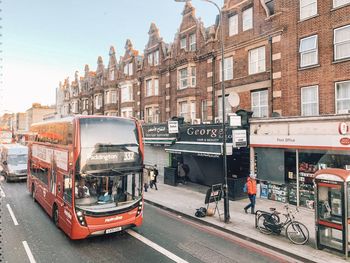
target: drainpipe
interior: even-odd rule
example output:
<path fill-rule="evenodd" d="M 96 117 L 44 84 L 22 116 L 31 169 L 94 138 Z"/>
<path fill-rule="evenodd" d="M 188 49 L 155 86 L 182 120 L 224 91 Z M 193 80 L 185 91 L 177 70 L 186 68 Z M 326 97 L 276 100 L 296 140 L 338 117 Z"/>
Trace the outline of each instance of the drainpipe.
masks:
<path fill-rule="evenodd" d="M 273 88 L 273 60 L 272 55 L 273 57 L 272 51 L 273 53 L 272 42 L 272 36 L 269 37 L 270 54 L 270 82 L 271 98 L 271 108 L 270 106 L 271 112 L 270 114 L 271 118 L 274 111 L 274 107 L 273 102 L 274 104 L 273 93 L 274 89 Z"/>
<path fill-rule="evenodd" d="M 215 74 L 215 69 L 216 57 L 214 53 L 212 56 L 212 122 L 214 125 L 215 121 Z"/>

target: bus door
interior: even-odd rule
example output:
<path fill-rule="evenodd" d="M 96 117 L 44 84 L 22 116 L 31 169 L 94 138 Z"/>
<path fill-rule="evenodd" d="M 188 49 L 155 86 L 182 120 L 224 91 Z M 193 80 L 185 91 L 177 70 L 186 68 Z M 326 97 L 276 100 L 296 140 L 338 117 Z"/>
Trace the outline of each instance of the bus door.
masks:
<path fill-rule="evenodd" d="M 66 172 L 62 172 L 59 170 L 57 170 L 57 192 L 56 199 L 58 204 L 59 214 L 59 224 L 63 231 L 70 235 L 72 223 L 73 216 L 72 203 L 72 177 L 73 171 Z"/>

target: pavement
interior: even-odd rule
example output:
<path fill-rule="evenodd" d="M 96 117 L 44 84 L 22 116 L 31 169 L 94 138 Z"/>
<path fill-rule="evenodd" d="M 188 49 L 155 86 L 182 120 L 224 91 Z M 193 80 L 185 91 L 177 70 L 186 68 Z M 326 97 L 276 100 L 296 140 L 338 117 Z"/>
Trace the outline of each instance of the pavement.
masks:
<path fill-rule="evenodd" d="M 194 215 L 197 209 L 201 207 L 207 207 L 204 203 L 205 195 L 208 187 L 190 183 L 184 185 L 172 186 L 160 183 L 157 183 L 158 187 L 158 191 L 154 189 L 148 189 L 144 196 L 145 202 L 176 213 L 180 216 L 191 218 L 208 226 L 213 227 L 263 246 L 299 260 L 303 262 L 323 262 L 327 263 L 334 262 L 347 262 L 342 254 L 338 254 L 327 250 L 317 250 L 315 240 L 315 218 L 314 211 L 306 208 L 299 208 L 299 212 L 295 214 L 296 220 L 306 225 L 310 234 L 310 239 L 306 245 L 296 245 L 290 242 L 288 238 L 284 236 L 284 231 L 279 235 L 265 235 L 255 228 L 255 216 L 251 213 L 246 214 L 243 209 L 249 202 L 248 198 L 229 202 L 230 218 L 230 223 L 223 222 L 224 202 L 222 199 L 219 203 L 219 210 L 221 214 L 221 220 L 217 212 L 214 216 L 207 216 L 203 218 L 198 218 Z M 260 210 L 269 211 L 269 207 L 275 207 L 279 212 L 284 213 L 284 203 L 260 198 L 257 198 L 256 205 L 256 210 Z M 290 208 L 295 210 L 295 206 L 289 205 Z M 214 202 L 209 206 L 214 208 Z"/>

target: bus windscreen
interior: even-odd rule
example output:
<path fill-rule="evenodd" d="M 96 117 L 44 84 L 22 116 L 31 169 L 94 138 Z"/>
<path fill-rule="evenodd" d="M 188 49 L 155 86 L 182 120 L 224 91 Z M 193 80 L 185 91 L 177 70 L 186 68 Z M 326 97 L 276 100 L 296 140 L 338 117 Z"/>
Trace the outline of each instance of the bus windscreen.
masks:
<path fill-rule="evenodd" d="M 129 172 L 142 165 L 142 157 L 140 153 L 137 128 L 135 121 L 126 119 L 106 118 L 82 118 L 80 121 L 80 142 L 81 146 L 80 161 L 80 173 L 96 173 L 115 170 L 121 173 L 125 170 Z"/>

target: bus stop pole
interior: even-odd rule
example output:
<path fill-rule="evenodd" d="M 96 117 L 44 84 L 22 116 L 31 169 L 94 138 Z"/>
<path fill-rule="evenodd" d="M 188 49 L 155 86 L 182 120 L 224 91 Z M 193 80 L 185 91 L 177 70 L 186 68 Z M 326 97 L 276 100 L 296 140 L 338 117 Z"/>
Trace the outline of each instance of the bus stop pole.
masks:
<path fill-rule="evenodd" d="M 299 152 L 297 148 L 296 150 L 296 187 L 297 203 L 297 207 L 299 207 L 300 203 L 300 198 L 299 193 L 300 195 L 299 186 Z"/>

